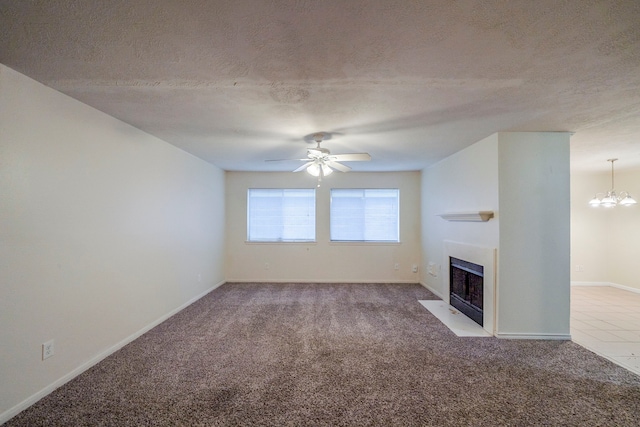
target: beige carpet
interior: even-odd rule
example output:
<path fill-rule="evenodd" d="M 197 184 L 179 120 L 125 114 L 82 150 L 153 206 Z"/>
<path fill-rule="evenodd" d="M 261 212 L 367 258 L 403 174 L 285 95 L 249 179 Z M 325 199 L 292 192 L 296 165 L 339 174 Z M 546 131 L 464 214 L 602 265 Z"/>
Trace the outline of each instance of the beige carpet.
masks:
<path fill-rule="evenodd" d="M 640 378 L 571 342 L 498 340 L 494 338 L 457 337 L 417 301 L 436 298 L 419 285 L 379 284 L 226 284 L 116 353 L 9 421 L 6 426 L 211 426 L 260 425 L 291 426 L 524 426 L 528 425 L 571 426 L 640 426 Z"/>

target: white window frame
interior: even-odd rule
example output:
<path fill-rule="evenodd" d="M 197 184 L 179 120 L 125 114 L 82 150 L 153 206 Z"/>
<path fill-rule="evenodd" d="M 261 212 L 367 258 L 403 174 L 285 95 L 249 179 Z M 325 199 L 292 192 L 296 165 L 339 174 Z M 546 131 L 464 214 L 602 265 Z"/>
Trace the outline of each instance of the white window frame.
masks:
<path fill-rule="evenodd" d="M 397 188 L 331 188 L 330 217 L 330 242 L 377 243 L 382 243 L 386 244 L 393 243 L 400 243 L 400 190 Z M 390 238 L 382 238 L 382 236 L 372 236 L 377 238 L 367 238 L 367 221 L 372 221 L 371 226 L 375 225 L 375 218 L 367 216 L 367 193 L 369 193 L 372 201 L 376 192 L 395 192 L 395 215 L 393 231 L 395 235 Z M 356 221 L 360 217 L 364 223 L 361 238 L 348 238 L 345 234 L 341 234 L 338 227 L 348 227 L 335 211 L 337 201 L 334 200 L 339 192 L 347 192 L 345 191 L 362 192 L 363 205 L 360 211 L 352 211 L 347 218 L 351 218 L 351 221 Z M 350 228 L 353 229 L 353 224 Z"/>
<path fill-rule="evenodd" d="M 315 189 L 303 188 L 249 188 L 247 192 L 247 242 L 252 243 L 278 243 L 301 242 L 316 242 L 316 193 Z M 268 227 L 265 227 L 260 233 L 259 226 L 256 222 L 261 220 L 269 221 L 268 212 L 265 212 L 266 216 L 260 217 L 255 210 L 257 198 L 252 205 L 252 196 L 256 197 L 261 197 L 259 193 L 262 193 L 262 197 L 270 197 L 277 198 L 280 193 L 282 205 L 280 207 L 280 223 L 278 223 L 278 218 L 271 217 L 275 222 L 272 235 L 267 236 Z M 288 208 L 290 213 L 292 213 L 291 209 L 295 209 L 294 205 L 285 206 L 287 199 L 287 192 L 291 196 L 288 198 L 292 200 L 295 193 L 307 193 L 313 197 L 307 197 L 307 200 L 312 200 L 311 206 L 302 206 L 300 212 L 289 217 L 288 221 L 293 221 L 295 224 L 287 223 L 284 210 Z M 302 228 L 311 226 L 313 229 L 313 235 L 308 234 L 306 235 L 292 236 L 291 233 L 295 231 L 296 227 Z M 278 210 L 273 210 L 271 214 L 276 214 Z M 305 218 L 308 218 L 308 223 L 304 224 Z"/>

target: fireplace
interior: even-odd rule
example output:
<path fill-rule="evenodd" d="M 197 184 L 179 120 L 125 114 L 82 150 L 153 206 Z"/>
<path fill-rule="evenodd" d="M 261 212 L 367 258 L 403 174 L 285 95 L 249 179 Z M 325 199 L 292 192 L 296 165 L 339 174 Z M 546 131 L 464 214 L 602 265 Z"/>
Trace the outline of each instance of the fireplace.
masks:
<path fill-rule="evenodd" d="M 482 304 L 477 306 L 482 308 L 482 328 L 492 335 L 496 335 L 496 268 L 497 250 L 494 248 L 447 240 L 443 240 L 443 251 L 442 264 L 444 272 L 442 285 L 443 289 L 442 298 L 450 304 L 455 297 L 451 297 L 451 258 L 454 258 L 475 264 L 482 267 L 482 278 L 483 282 L 482 297 Z"/>
<path fill-rule="evenodd" d="M 484 274 L 484 270 L 483 266 L 450 256 L 450 268 L 449 272 L 450 282 L 450 305 L 456 308 L 481 326 L 483 326 L 483 301 L 484 295 L 483 290 Z"/>

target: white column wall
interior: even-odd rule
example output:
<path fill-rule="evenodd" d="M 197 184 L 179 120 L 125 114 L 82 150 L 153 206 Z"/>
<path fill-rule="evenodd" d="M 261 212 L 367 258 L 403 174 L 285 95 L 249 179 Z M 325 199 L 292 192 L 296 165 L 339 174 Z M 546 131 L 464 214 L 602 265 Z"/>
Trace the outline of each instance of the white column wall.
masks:
<path fill-rule="evenodd" d="M 497 322 L 498 336 L 561 338 L 569 338 L 570 292 L 570 214 L 569 133 L 557 132 L 516 132 L 499 134 L 499 167 L 500 235 L 498 267 L 497 310 Z"/>
<path fill-rule="evenodd" d="M 161 320 L 224 281 L 224 172 L 162 141 L 0 65 L 0 325 L 0 423 L 7 419 Z M 55 355 L 41 361 L 41 343 L 55 339 Z"/>

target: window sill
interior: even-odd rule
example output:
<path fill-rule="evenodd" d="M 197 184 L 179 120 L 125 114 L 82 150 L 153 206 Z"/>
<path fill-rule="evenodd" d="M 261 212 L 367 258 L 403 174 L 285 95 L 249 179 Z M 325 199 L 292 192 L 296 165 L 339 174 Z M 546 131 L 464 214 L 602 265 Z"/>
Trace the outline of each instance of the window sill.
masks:
<path fill-rule="evenodd" d="M 402 244 L 402 242 L 378 241 L 330 241 L 328 245 L 345 246 L 397 246 Z"/>
<path fill-rule="evenodd" d="M 244 243 L 248 245 L 303 245 L 316 245 L 318 241 L 245 241 Z"/>

